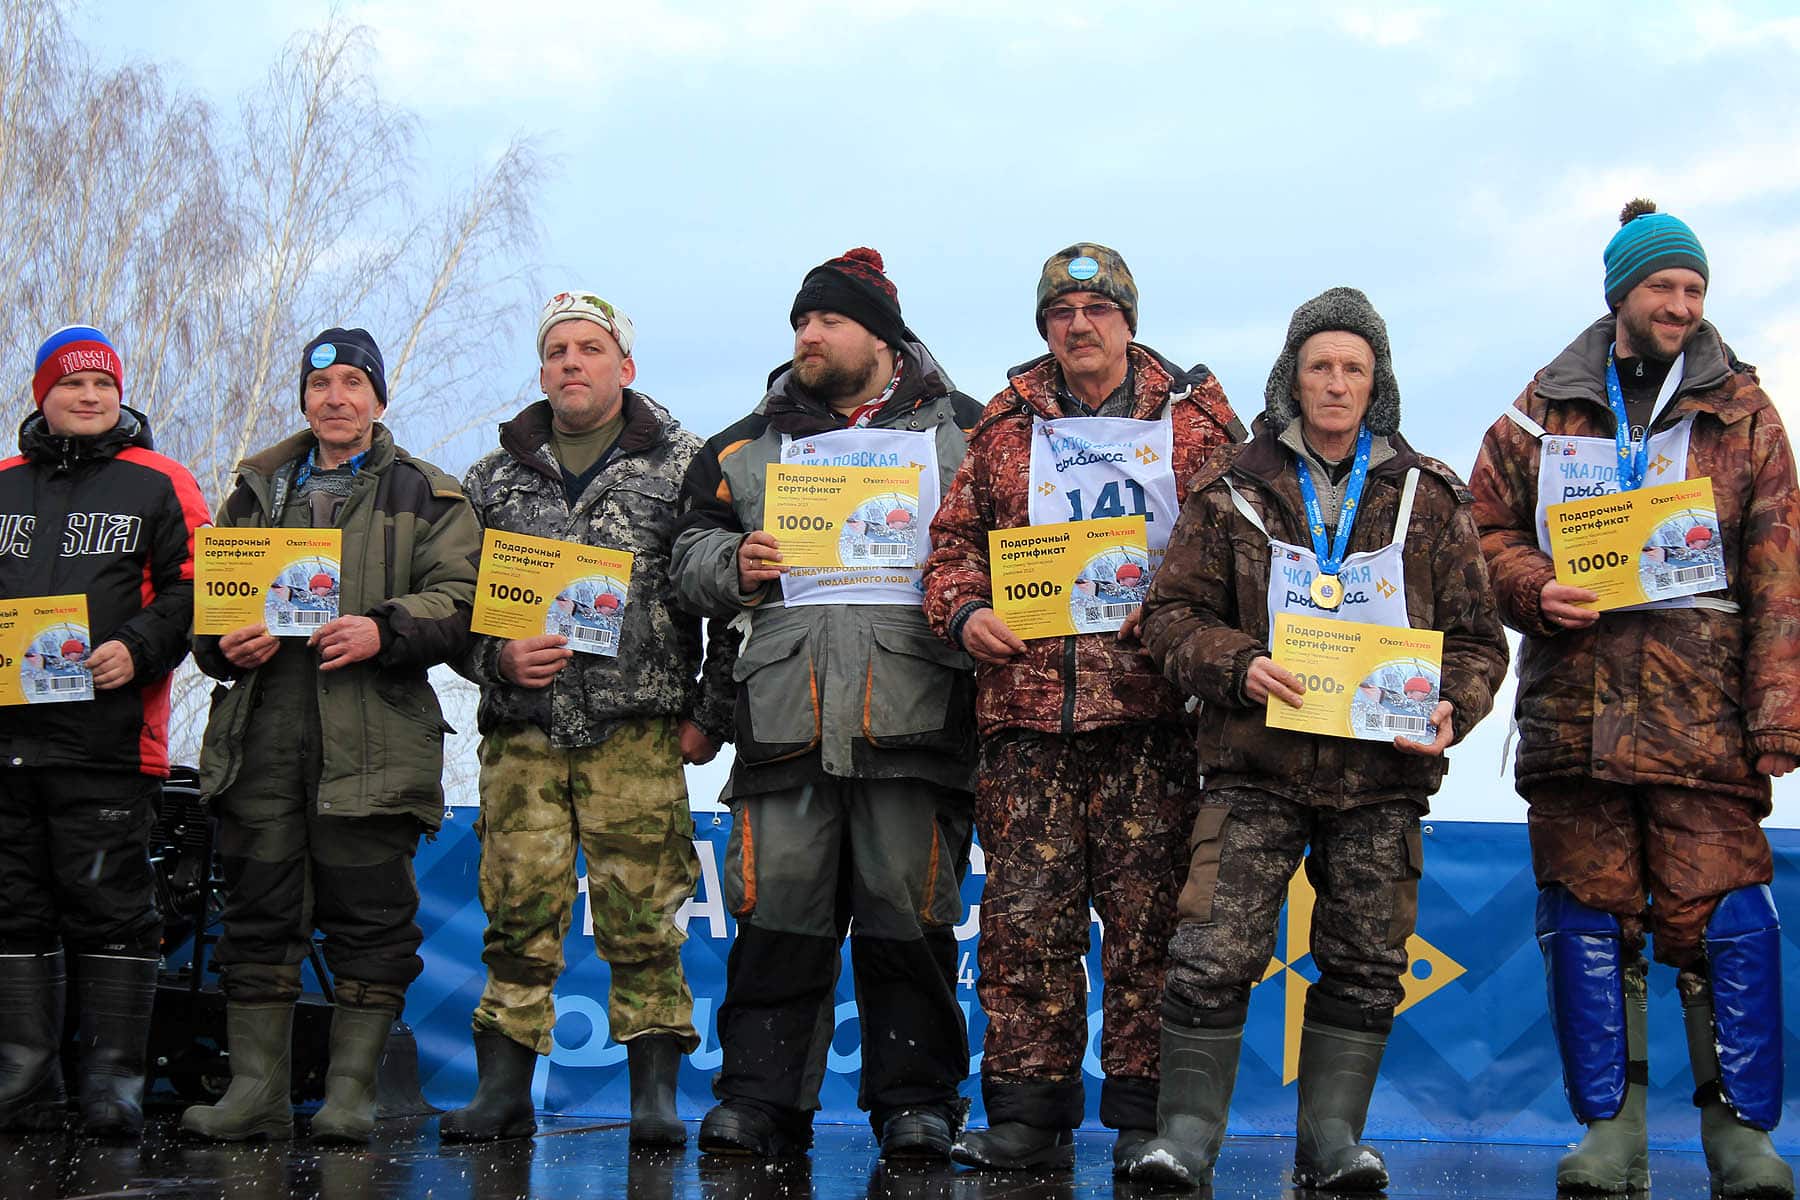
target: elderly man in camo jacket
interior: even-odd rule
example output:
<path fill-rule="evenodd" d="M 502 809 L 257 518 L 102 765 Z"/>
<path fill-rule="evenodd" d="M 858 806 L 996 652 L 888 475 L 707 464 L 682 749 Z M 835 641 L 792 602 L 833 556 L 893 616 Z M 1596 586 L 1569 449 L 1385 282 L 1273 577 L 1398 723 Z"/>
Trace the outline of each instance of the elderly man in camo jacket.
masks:
<path fill-rule="evenodd" d="M 475 636 L 460 670 L 483 689 L 479 713 L 482 856 L 478 891 L 489 920 L 483 952 L 488 981 L 473 1018 L 480 1083 L 472 1103 L 441 1120 L 445 1141 L 527 1136 L 536 1129 L 530 1087 L 537 1056 L 549 1052 L 555 1016 L 553 994 L 576 893 L 575 852 L 585 850 L 597 950 L 611 966 L 610 1034 L 628 1048 L 633 1143 L 684 1144 L 673 1098 L 680 1058 L 699 1044 L 679 955 L 685 933 L 673 920 L 698 878 L 682 764 L 708 762 L 730 734 L 732 637 L 712 643 L 702 676 L 700 623 L 675 607 L 668 579 L 680 483 L 700 441 L 650 398 L 634 390 L 633 326 L 623 311 L 591 293 L 569 291 L 549 300 L 537 334 L 544 398 L 500 428 L 500 446 L 472 466 L 463 485 L 487 528 L 630 552 L 634 557 L 614 642 L 576 657 L 585 626 L 520 639 Z"/>

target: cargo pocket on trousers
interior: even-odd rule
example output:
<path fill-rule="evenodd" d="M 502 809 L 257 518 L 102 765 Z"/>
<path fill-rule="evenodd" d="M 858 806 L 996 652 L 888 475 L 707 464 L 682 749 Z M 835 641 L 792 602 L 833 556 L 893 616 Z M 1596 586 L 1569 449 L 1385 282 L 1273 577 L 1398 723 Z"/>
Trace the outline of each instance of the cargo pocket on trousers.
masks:
<path fill-rule="evenodd" d="M 1423 862 L 1422 836 L 1419 824 L 1415 819 L 1405 831 L 1403 857 L 1400 876 L 1393 882 L 1387 943 L 1390 948 L 1402 948 L 1415 930 L 1418 912 L 1418 894 Z"/>
<path fill-rule="evenodd" d="M 1214 898 L 1221 862 L 1224 828 L 1230 811 L 1227 805 L 1213 805 L 1200 808 L 1189 839 L 1190 855 L 1187 876 L 1178 899 L 1178 921 L 1211 924 Z"/>
<path fill-rule="evenodd" d="M 738 685 L 735 750 L 738 758 L 749 764 L 772 762 L 805 754 L 819 744 L 821 724 L 818 685 L 805 628 L 795 628 L 755 637 L 740 655 L 734 669 L 734 680 Z"/>

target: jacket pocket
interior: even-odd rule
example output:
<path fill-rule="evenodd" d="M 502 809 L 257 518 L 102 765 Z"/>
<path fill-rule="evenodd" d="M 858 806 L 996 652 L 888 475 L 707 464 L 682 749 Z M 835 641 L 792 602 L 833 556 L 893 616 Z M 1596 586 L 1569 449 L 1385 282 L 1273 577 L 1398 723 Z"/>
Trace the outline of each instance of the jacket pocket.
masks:
<path fill-rule="evenodd" d="M 971 731 L 974 679 L 969 658 L 928 633 L 874 626 L 862 702 L 862 733 L 871 744 L 888 749 L 959 750 L 966 745 Z"/>
<path fill-rule="evenodd" d="M 1206 805 L 1198 811 L 1189 841 L 1190 856 L 1187 876 L 1177 901 L 1178 919 L 1183 922 L 1211 923 L 1214 898 L 1221 862 L 1225 826 L 1230 812 L 1228 805 Z"/>
<path fill-rule="evenodd" d="M 820 742 L 820 697 L 815 667 L 808 644 L 810 630 L 800 628 L 753 636 L 733 668 L 733 679 L 739 684 L 735 710 L 736 755 L 748 764 L 766 763 L 794 757 L 814 749 Z"/>
<path fill-rule="evenodd" d="M 1418 909 L 1418 893 L 1423 864 L 1422 834 L 1418 821 L 1413 821 L 1405 831 L 1403 847 L 1403 860 L 1398 878 L 1393 882 L 1387 938 L 1389 948 L 1403 948 L 1416 928 Z"/>

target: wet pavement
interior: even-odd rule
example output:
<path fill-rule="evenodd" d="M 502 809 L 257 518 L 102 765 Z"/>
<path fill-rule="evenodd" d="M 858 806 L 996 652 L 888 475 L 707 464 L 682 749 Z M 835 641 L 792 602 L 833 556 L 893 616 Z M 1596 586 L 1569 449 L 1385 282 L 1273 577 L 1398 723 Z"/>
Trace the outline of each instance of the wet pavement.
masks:
<path fill-rule="evenodd" d="M 68 1134 L 0 1135 L 0 1200 L 150 1197 L 190 1200 L 399 1200 L 513 1200 L 525 1197 L 624 1197 L 628 1200 L 800 1200 L 809 1196 L 825 1200 L 1072 1200 L 1076 1197 L 1161 1195 L 1110 1178 L 1110 1132 L 1079 1133 L 1073 1172 L 976 1174 L 948 1166 L 884 1168 L 866 1127 L 821 1124 L 812 1157 L 769 1164 L 701 1157 L 694 1152 L 631 1152 L 624 1123 L 545 1118 L 535 1139 L 479 1145 L 439 1146 L 435 1118 L 401 1118 L 380 1122 L 373 1146 L 363 1150 L 316 1149 L 303 1140 L 262 1146 L 218 1147 L 177 1138 L 174 1114 L 157 1113 L 137 1146 L 103 1146 Z M 1389 1197 L 1546 1200 L 1553 1195 L 1554 1166 L 1563 1147 L 1380 1142 L 1394 1179 Z M 1231 1138 L 1223 1150 L 1213 1195 L 1218 1200 L 1306 1199 L 1320 1194 L 1294 1191 L 1285 1184 L 1294 1145 L 1285 1138 Z M 1656 1196 L 1704 1198 L 1708 1192 L 1704 1163 L 1697 1153 L 1662 1152 L 1651 1155 Z"/>

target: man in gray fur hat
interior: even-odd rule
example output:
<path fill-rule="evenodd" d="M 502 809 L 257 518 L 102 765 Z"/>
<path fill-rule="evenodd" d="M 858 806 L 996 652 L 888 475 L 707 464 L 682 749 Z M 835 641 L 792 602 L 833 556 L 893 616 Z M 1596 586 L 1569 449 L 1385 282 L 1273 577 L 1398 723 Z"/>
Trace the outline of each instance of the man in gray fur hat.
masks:
<path fill-rule="evenodd" d="M 1359 1140 L 1401 987 L 1421 868 L 1420 820 L 1445 771 L 1444 751 L 1486 715 L 1507 668 L 1507 647 L 1492 603 L 1466 486 L 1447 465 L 1416 453 L 1399 434 L 1399 398 L 1384 322 L 1359 290 L 1335 287 L 1296 309 L 1266 391 L 1266 407 L 1250 442 L 1218 451 L 1195 477 L 1144 607 L 1142 635 L 1147 651 L 1181 693 L 1200 697 L 1198 759 L 1205 784 L 1173 938 L 1163 1003 L 1158 1134 L 1128 1166 L 1135 1182 L 1206 1186 L 1223 1136 L 1250 992 L 1270 961 L 1286 886 L 1303 857 L 1315 896 L 1310 949 L 1321 978 L 1308 992 L 1300 1053 L 1295 1185 L 1343 1191 L 1379 1191 L 1388 1183 L 1381 1155 Z M 1324 702 L 1272 658 L 1272 627 L 1284 615 L 1441 631 L 1444 639 L 1438 680 L 1423 666 L 1381 696 L 1392 741 L 1354 739 L 1268 728 L 1270 699 L 1297 708 Z"/>

